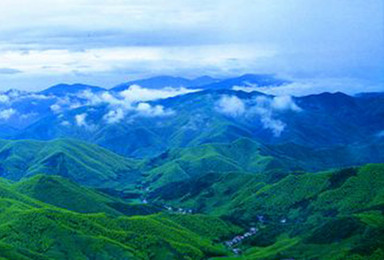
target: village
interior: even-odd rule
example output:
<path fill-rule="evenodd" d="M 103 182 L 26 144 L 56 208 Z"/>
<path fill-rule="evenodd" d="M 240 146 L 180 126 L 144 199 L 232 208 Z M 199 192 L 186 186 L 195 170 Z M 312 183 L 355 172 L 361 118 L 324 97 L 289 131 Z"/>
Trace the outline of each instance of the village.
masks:
<path fill-rule="evenodd" d="M 255 227 L 250 227 L 246 233 L 239 235 L 237 235 L 230 240 L 224 242 L 224 245 L 230 249 L 235 255 L 239 255 L 242 254 L 242 250 L 238 247 L 244 240 L 256 235 L 259 230 L 259 228 Z M 176 207 L 160 203 L 161 204 L 155 203 L 150 203 L 152 204 L 167 210 L 169 212 L 180 214 L 193 214 L 197 213 L 195 210 L 191 209 L 187 209 L 179 207 Z M 268 222 L 266 218 L 262 215 L 258 215 L 257 220 L 260 225 L 264 225 Z M 144 198 L 140 201 L 144 204 L 149 204 L 150 202 L 145 198 Z M 285 224 L 287 221 L 287 219 L 283 217 L 280 221 L 281 224 Z"/>
<path fill-rule="evenodd" d="M 239 246 L 244 240 L 253 236 L 259 231 L 259 228 L 254 227 L 250 227 L 248 231 L 241 235 L 238 235 L 236 236 L 232 239 L 228 241 L 224 242 L 224 243 L 227 247 L 231 249 L 231 250 L 234 254 L 238 255 L 242 253 L 241 249 L 240 249 L 235 246 Z M 258 222 L 262 225 L 267 223 L 267 221 L 264 216 L 260 215 L 258 215 L 257 218 Z M 287 219 L 286 218 L 282 218 L 280 221 L 281 224 L 285 224 L 287 221 Z"/>
<path fill-rule="evenodd" d="M 244 239 L 254 236 L 258 231 L 258 228 L 252 227 L 248 230 L 248 231 L 241 235 L 239 235 L 235 236 L 232 240 L 227 241 L 224 243 L 227 247 L 231 248 L 232 252 L 237 255 L 241 253 L 241 250 L 238 248 L 234 248 L 234 246 L 236 246 L 240 244 Z"/>
<path fill-rule="evenodd" d="M 167 210 L 169 212 L 183 214 L 192 214 L 196 213 L 196 211 L 192 209 L 187 209 L 178 207 L 174 207 L 164 204 L 159 204 L 151 203 L 155 206 L 157 206 Z M 144 204 L 150 204 L 148 200 L 144 198 L 140 201 Z"/>

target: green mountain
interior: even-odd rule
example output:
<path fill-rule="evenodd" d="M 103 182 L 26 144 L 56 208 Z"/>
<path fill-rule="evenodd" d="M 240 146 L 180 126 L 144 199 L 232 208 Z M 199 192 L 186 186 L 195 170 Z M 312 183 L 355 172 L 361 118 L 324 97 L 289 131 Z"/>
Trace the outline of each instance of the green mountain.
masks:
<path fill-rule="evenodd" d="M 265 183 L 257 176 L 243 173 L 209 174 L 199 177 L 187 182 L 180 182 L 158 190 L 153 193 L 153 199 L 171 206 L 188 207 L 209 214 L 217 215 L 243 226 L 255 226 L 259 229 L 256 235 L 235 246 L 243 251 L 243 257 L 227 259 L 359 259 L 381 259 L 384 255 L 382 250 L 384 243 L 384 164 L 371 164 L 362 167 L 314 173 L 291 174 L 273 183 Z"/>
<path fill-rule="evenodd" d="M 230 173 L 237 172 L 241 175 L 257 175 L 257 178 L 269 183 L 275 181 L 291 172 L 301 172 L 325 170 L 331 168 L 338 168 L 357 165 L 362 165 L 368 162 L 380 162 L 384 161 L 384 155 L 380 152 L 384 147 L 384 143 L 380 142 L 364 145 L 336 146 L 329 148 L 323 148 L 315 149 L 290 143 L 278 145 L 264 145 L 254 140 L 247 138 L 242 138 L 230 143 L 212 143 L 192 147 L 171 149 L 163 153 L 158 156 L 146 161 L 144 170 L 146 178 L 144 180 L 145 186 L 150 186 L 151 189 L 163 186 L 163 189 L 168 189 L 164 185 L 176 182 L 183 182 L 208 173 Z"/>
<path fill-rule="evenodd" d="M 59 85 L 41 93 L 8 92 L 0 109 L 15 113 L 0 122 L 0 137 L 14 140 L 0 140 L 0 255 L 0 259 L 60 259 L 221 260 L 257 260 L 292 259 L 315 260 L 384 260 L 384 101 L 382 92 L 352 96 L 341 93 L 325 93 L 301 97 L 273 96 L 255 92 L 232 91 L 233 86 L 244 86 L 249 84 L 282 86 L 288 82 L 267 76 L 245 75 L 237 78 L 220 81 L 210 78 L 191 80 L 169 77 L 153 78 L 138 82 L 158 91 L 165 85 L 181 86 L 187 83 L 194 87 L 200 86 L 196 82 L 206 82 L 207 90 L 150 101 L 140 106 L 117 91 L 130 87 L 131 82 L 112 91 L 83 85 Z M 78 95 L 77 91 L 89 89 L 84 95 Z M 115 116 L 114 120 L 107 120 L 106 114 Z M 25 121 L 21 115 L 32 115 Z"/>
<path fill-rule="evenodd" d="M 7 141 L 0 141 L 0 175 L 11 180 L 20 180 L 21 178 L 39 174 L 58 175 L 65 177 L 78 183 L 96 187 L 106 187 L 128 185 L 132 183 L 138 178 L 139 174 L 137 170 L 138 162 L 117 155 L 96 145 L 89 144 L 76 140 L 61 139 L 46 142 L 29 140 Z"/>
<path fill-rule="evenodd" d="M 250 138 L 266 145 L 282 145 L 289 143 L 314 149 L 354 145 L 365 145 L 375 142 L 378 138 L 384 141 L 380 134 L 384 128 L 382 116 L 384 110 L 383 103 L 383 96 L 379 95 L 367 96 L 351 96 L 341 93 L 325 93 L 300 97 L 274 97 L 257 92 L 247 93 L 241 91 L 225 90 L 207 90 L 155 101 L 147 102 L 153 106 L 160 105 L 174 113 L 166 117 L 160 116 L 144 116 L 132 110 L 128 111 L 120 121 L 113 123 L 105 121 L 105 115 L 115 108 L 105 103 L 98 105 L 86 105 L 44 117 L 17 132 L 13 137 L 17 139 L 34 139 L 47 140 L 70 137 L 98 144 L 117 153 L 127 156 L 150 158 L 169 149 L 183 147 L 190 147 L 208 143 L 225 143 L 232 142 L 240 138 Z M 224 97 L 234 98 L 242 113 L 232 113 L 225 111 L 226 105 L 219 102 Z M 76 125 L 75 117 L 80 114 L 86 114 L 88 127 Z M 226 107 L 231 110 L 237 107 Z"/>
<path fill-rule="evenodd" d="M 193 176 L 189 181 L 175 183 L 163 190 L 157 189 L 156 197 L 149 198 L 150 203 L 146 205 L 133 204 L 90 188 L 86 188 L 59 176 L 38 175 L 13 183 L 0 178 L 0 238 L 0 256 L 6 259 L 81 259 L 85 257 L 95 259 L 229 259 L 332 259 L 382 259 L 384 242 L 384 164 L 370 164 L 360 167 L 314 173 L 302 173 L 290 174 L 270 183 L 265 183 L 259 175 L 245 172 L 211 173 Z M 156 206 L 165 204 L 177 208 L 189 208 L 200 214 L 170 213 L 156 213 Z M 242 236 L 240 242 L 225 247 L 225 242 Z M 252 235 L 244 235 L 250 227 L 257 229 Z M 231 249 L 241 250 L 242 256 L 233 255 Z M 228 223 L 237 223 L 242 229 Z"/>
<path fill-rule="evenodd" d="M 37 175 L 18 182 L 13 185 L 14 189 L 18 192 L 29 197 L 54 206 L 71 210 L 72 211 L 83 213 L 92 213 L 103 212 L 112 215 L 144 215 L 156 213 L 160 210 L 149 205 L 127 203 L 126 201 L 108 195 L 89 188 L 83 187 L 64 178 L 59 176 L 49 175 Z"/>
<path fill-rule="evenodd" d="M 207 256 L 222 256 L 230 254 L 228 250 L 217 242 L 242 230 L 215 217 L 196 215 L 166 214 L 162 213 L 153 215 L 128 217 L 122 214 L 118 217 L 115 209 L 111 208 L 111 203 L 119 200 L 90 189 L 83 188 L 58 176 L 36 176 L 21 182 L 13 184 L 4 180 L 0 180 L 0 218 L 1 222 L 0 231 L 0 257 L 7 259 L 112 259 L 201 259 Z M 79 213 L 81 212 L 101 212 L 99 213 Z M 72 209 L 79 212 L 67 210 Z"/>

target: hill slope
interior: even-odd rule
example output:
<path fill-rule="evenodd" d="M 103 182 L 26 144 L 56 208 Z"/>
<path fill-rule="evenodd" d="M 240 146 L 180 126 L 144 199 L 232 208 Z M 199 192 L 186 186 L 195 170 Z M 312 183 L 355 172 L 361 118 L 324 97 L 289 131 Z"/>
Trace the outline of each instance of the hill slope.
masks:
<path fill-rule="evenodd" d="M 258 230 L 257 234 L 235 246 L 244 251 L 244 259 L 355 259 L 380 259 L 383 255 L 382 249 L 384 245 L 384 164 L 371 164 L 361 167 L 315 173 L 291 174 L 271 184 L 264 183 L 256 176 L 248 174 L 231 173 L 223 174 L 209 174 L 193 179 L 188 182 L 180 182 L 154 192 L 153 198 L 172 206 L 189 207 L 209 214 L 220 215 L 243 226 L 256 226 Z"/>
<path fill-rule="evenodd" d="M 106 202 L 116 200 L 91 190 L 82 188 L 59 177 L 51 176 L 36 176 L 31 179 L 15 184 L 0 179 L 0 219 L 2 224 L 0 230 L 1 243 L 0 248 L 0 256 L 9 259 L 80 259 L 84 258 L 103 259 L 202 259 L 208 256 L 216 256 L 225 255 L 229 253 L 224 247 L 212 241 L 227 237 L 240 229 L 214 217 L 195 215 L 190 216 L 161 214 L 129 217 L 125 216 L 115 217 L 104 213 L 90 214 L 78 213 L 55 207 L 59 205 L 71 208 L 76 208 L 80 211 L 106 210 L 109 214 L 112 211 L 105 207 Z M 48 190 L 63 186 L 59 191 L 58 198 L 51 197 L 56 190 Z M 56 205 L 54 206 L 35 199 L 37 198 Z M 191 229 L 196 225 L 201 227 L 195 231 Z M 66 196 L 68 191 L 75 194 Z"/>
<path fill-rule="evenodd" d="M 116 216 L 121 215 L 145 215 L 159 212 L 159 209 L 148 205 L 138 204 L 132 204 L 117 198 L 105 194 L 89 188 L 83 187 L 66 179 L 59 176 L 49 175 L 38 175 L 28 178 L 14 184 L 13 189 L 18 192 L 29 197 L 54 206 L 67 209 L 73 211 L 83 213 L 105 213 Z"/>
<path fill-rule="evenodd" d="M 109 151 L 95 145 L 89 144 L 75 140 L 62 139 L 46 142 L 25 140 L 15 141 L 2 141 L 0 144 L 0 172 L 3 177 L 13 180 L 18 180 L 24 177 L 39 174 L 44 174 L 59 175 L 70 179 L 78 183 L 96 187 L 108 186 L 127 185 L 131 184 L 135 181 L 139 174 L 137 170 L 137 162 L 117 155 Z"/>

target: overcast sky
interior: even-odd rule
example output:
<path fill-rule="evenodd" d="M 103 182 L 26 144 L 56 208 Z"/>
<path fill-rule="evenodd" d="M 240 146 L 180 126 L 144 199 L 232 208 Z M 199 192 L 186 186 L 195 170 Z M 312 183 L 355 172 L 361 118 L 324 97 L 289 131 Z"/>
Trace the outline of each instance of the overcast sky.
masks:
<path fill-rule="evenodd" d="M 384 0 L 96 0 L 0 0 L 0 90 L 15 88 L 31 90 L 41 89 L 60 82 L 79 82 L 109 87 L 125 81 L 150 76 L 164 74 L 191 77 L 206 75 L 224 77 L 246 73 L 273 73 L 300 81 L 311 81 L 336 82 L 337 90 L 356 88 L 378 90 L 383 89 L 384 65 Z"/>

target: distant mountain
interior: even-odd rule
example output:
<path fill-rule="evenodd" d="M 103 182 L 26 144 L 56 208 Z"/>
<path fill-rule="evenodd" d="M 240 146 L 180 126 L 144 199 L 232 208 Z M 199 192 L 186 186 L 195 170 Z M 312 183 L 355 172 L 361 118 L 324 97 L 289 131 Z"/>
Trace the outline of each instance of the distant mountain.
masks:
<path fill-rule="evenodd" d="M 383 98 L 384 96 L 384 92 L 366 92 L 368 93 L 362 92 L 364 93 L 359 93 L 354 96 L 366 98 L 372 98 L 376 97 L 379 98 Z"/>
<path fill-rule="evenodd" d="M 111 91 L 87 85 L 59 85 L 38 93 L 13 90 L 0 93 L 0 259 L 76 259 L 233 260 L 311 259 L 326 260 L 355 259 L 384 259 L 384 95 L 380 93 L 364 93 L 351 96 L 340 92 L 293 97 L 268 95 L 256 90 L 262 86 L 277 86 L 283 88 L 289 82 L 272 75 L 247 75 L 218 81 L 206 76 L 194 79 L 163 76 L 126 83 Z M 132 83 L 149 89 L 135 92 L 118 92 L 129 88 Z M 182 86 L 199 90 L 185 92 L 164 87 L 178 88 Z M 78 94 L 88 89 L 87 96 Z"/>
<path fill-rule="evenodd" d="M 215 79 L 208 76 L 204 76 L 193 79 L 188 79 L 180 77 L 164 76 L 153 77 L 151 78 L 133 81 L 121 84 L 111 89 L 113 91 L 121 91 L 126 89 L 130 86 L 135 84 L 147 88 L 154 89 L 158 89 L 166 87 L 178 87 L 195 88 L 199 88 L 207 90 L 218 89 L 231 89 L 235 86 L 279 86 L 290 83 L 290 81 L 280 79 L 273 75 L 263 74 L 246 74 L 239 77 L 230 78 L 226 79 Z"/>
<path fill-rule="evenodd" d="M 256 92 L 249 93 L 229 90 L 207 90 L 148 103 L 154 106 L 160 105 L 174 113 L 166 117 L 158 116 L 141 116 L 132 110 L 126 114 L 124 119 L 115 123 L 109 123 L 105 121 L 104 116 L 109 110 L 105 105 L 80 107 L 43 118 L 19 132 L 12 137 L 16 139 L 35 139 L 48 140 L 60 137 L 70 137 L 80 139 L 100 145 L 122 155 L 141 157 L 155 156 L 170 148 L 194 146 L 209 143 L 227 143 L 243 137 L 254 139 L 263 144 L 277 145 L 287 143 L 292 143 L 302 146 L 314 148 L 327 148 L 343 145 L 360 145 L 372 143 L 384 129 L 384 123 L 382 119 L 384 112 L 384 99 L 379 97 L 369 98 L 355 97 L 340 93 L 326 93 L 296 98 L 277 98 Z M 232 97 L 238 103 L 231 104 L 244 106 L 239 115 L 222 112 L 218 106 L 218 102 L 224 97 Z M 80 114 L 86 114 L 87 125 L 77 126 L 76 116 Z"/>
<path fill-rule="evenodd" d="M 39 94 L 47 95 L 62 96 L 70 94 L 75 94 L 83 91 L 88 90 L 95 93 L 103 91 L 106 91 L 106 89 L 100 87 L 82 84 L 59 84 L 39 92 Z"/>
<path fill-rule="evenodd" d="M 5 138 L 15 135 L 16 132 L 17 134 L 17 129 L 14 128 L 8 125 L 2 124 L 0 124 L 0 138 Z"/>
<path fill-rule="evenodd" d="M 190 88 L 197 88 L 201 86 L 213 83 L 219 80 L 208 76 L 204 76 L 193 79 L 188 79 L 180 77 L 164 76 L 159 76 L 150 78 L 132 81 L 120 84 L 110 90 L 118 92 L 124 90 L 128 88 L 132 85 L 138 85 L 145 88 L 154 89 L 160 89 L 166 87 L 172 87 L 177 88 L 181 87 Z"/>
<path fill-rule="evenodd" d="M 290 83 L 288 80 L 280 79 L 273 75 L 265 74 L 246 74 L 241 76 L 227 79 L 213 83 L 204 85 L 204 89 L 231 89 L 234 87 L 254 87 L 275 86 L 281 86 Z"/>

